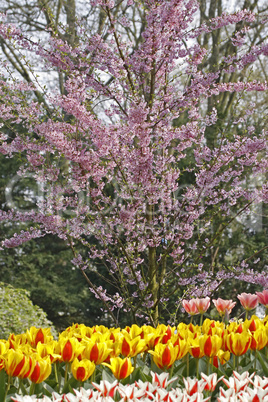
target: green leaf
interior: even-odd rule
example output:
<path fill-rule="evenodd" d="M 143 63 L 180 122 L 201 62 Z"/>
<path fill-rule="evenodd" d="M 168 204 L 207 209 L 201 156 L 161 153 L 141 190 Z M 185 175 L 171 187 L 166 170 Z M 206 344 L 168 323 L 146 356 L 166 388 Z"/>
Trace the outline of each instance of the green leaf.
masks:
<path fill-rule="evenodd" d="M 1 370 L 0 373 L 0 402 L 4 402 L 5 400 L 5 394 L 7 378 L 7 375 L 4 370 Z"/>
<path fill-rule="evenodd" d="M 137 367 L 132 373 L 131 375 L 123 380 L 120 381 L 123 385 L 130 384 L 136 383 L 134 382 L 140 380 L 144 382 L 145 382 L 149 379 L 148 378 L 143 371 L 144 370 L 140 367 Z M 145 366 L 144 367 L 145 369 Z"/>
<path fill-rule="evenodd" d="M 265 376 L 268 376 L 268 359 L 258 351 L 257 350 L 258 361 L 259 361 L 261 365 Z"/>
<path fill-rule="evenodd" d="M 66 393 L 70 392 L 74 394 L 74 393 L 73 389 L 78 387 L 76 386 L 80 385 L 79 384 L 77 380 L 73 377 L 71 377 L 65 384 L 62 390 L 63 395 L 65 393 Z"/>
<path fill-rule="evenodd" d="M 58 384 L 55 380 L 46 380 L 46 381 L 42 383 L 44 391 L 44 394 L 47 396 L 51 396 L 54 391 L 56 391 L 56 386 L 57 388 Z"/>
<path fill-rule="evenodd" d="M 102 378 L 103 382 L 105 380 L 111 383 L 115 381 L 115 377 L 111 374 L 105 370 L 103 370 L 102 374 Z"/>
<path fill-rule="evenodd" d="M 174 366 L 173 373 L 172 377 L 173 376 L 181 376 L 184 371 L 185 369 L 186 371 L 186 362 L 181 362 L 178 366 Z"/>
<path fill-rule="evenodd" d="M 21 391 L 24 396 L 27 395 L 29 395 L 29 388 L 28 386 L 28 391 L 23 382 L 23 380 L 20 380 L 19 384 L 20 384 L 19 386 Z"/>

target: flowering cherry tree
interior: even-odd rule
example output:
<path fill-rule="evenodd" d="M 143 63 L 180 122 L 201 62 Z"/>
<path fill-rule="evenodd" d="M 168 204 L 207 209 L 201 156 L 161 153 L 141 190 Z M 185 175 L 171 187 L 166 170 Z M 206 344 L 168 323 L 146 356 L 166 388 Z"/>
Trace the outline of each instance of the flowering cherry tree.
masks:
<path fill-rule="evenodd" d="M 1 211 L 1 221 L 31 222 L 32 227 L 3 241 L 2 247 L 15 247 L 30 239 L 53 234 L 65 240 L 73 251 L 73 264 L 80 269 L 96 297 L 102 300 L 106 309 L 116 322 L 118 309 L 130 313 L 134 322 L 140 317 L 156 325 L 162 306 L 179 287 L 191 294 L 207 296 L 224 280 L 234 276 L 267 287 L 267 275 L 247 271 L 247 261 L 242 261 L 236 269 L 208 272 L 202 261 L 203 256 L 218 240 L 228 225 L 253 204 L 268 201 L 267 183 L 263 178 L 260 186 L 257 179 L 267 171 L 267 131 L 257 132 L 254 126 L 248 124 L 249 107 L 239 120 L 225 130 L 217 131 L 216 124 L 218 119 L 216 109 L 205 115 L 201 106 L 222 93 L 242 93 L 267 90 L 267 82 L 251 81 L 231 82 L 232 73 L 239 71 L 268 54 L 268 46 L 262 43 L 249 49 L 243 46 L 243 38 L 256 16 L 247 10 L 221 15 L 197 27 L 198 2 L 194 0 L 125 1 L 125 15 L 117 19 L 116 6 L 112 0 L 94 0 L 94 4 L 103 11 L 107 27 L 105 35 L 91 34 L 81 22 L 77 23 L 77 43 L 70 45 L 51 30 L 50 41 L 44 45 L 25 37 L 19 29 L 3 20 L 0 26 L 0 35 L 14 46 L 33 52 L 44 62 L 44 68 L 49 65 L 65 74 L 65 94 L 46 93 L 37 76 L 35 86 L 14 80 L 10 83 L 3 74 L 0 84 L 0 117 L 3 125 L 0 140 L 0 151 L 9 158 L 19 152 L 24 163 L 20 170 L 21 175 L 33 174 L 42 188 L 37 210 L 24 213 L 15 210 Z M 238 53 L 222 57 L 221 65 L 214 71 L 203 71 L 200 67 L 209 52 L 198 44 L 198 37 L 238 22 L 244 23 L 242 31 L 235 34 L 233 45 L 240 48 Z M 131 11 L 134 3 L 145 10 L 146 24 L 140 23 L 141 40 L 134 44 L 129 34 L 134 24 Z M 219 208 L 228 223 L 209 236 L 207 230 Z M 91 279 L 91 272 L 96 273 L 99 262 L 105 265 L 107 273 L 99 272 L 100 277 L 109 284 L 110 293 L 102 286 L 96 286 Z M 207 143 L 205 134 L 206 128 L 215 126 L 213 146 Z M 249 174 L 256 183 L 248 188 L 244 185 Z M 175 126 L 174 121 L 183 115 L 187 117 L 183 123 Z M 39 103 L 32 101 L 32 92 L 39 94 Z M 231 78 L 224 83 L 221 78 L 223 72 Z M 191 184 L 185 186 L 185 177 L 191 177 Z M 240 134 L 233 128 L 241 126 Z"/>

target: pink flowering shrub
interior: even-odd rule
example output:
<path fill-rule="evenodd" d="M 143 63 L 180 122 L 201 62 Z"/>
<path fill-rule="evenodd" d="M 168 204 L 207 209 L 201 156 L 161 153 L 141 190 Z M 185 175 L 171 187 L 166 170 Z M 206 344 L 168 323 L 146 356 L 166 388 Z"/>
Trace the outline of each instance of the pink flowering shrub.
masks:
<path fill-rule="evenodd" d="M 225 13 L 197 27 L 195 23 L 199 4 L 198 0 L 144 0 L 144 22 L 139 21 L 140 39 L 136 44 L 128 34 L 135 23 L 131 9 L 136 2 L 123 2 L 127 10 L 122 25 L 113 12 L 114 1 L 103 0 L 92 3 L 105 14 L 106 36 L 87 31 L 87 27 L 77 23 L 77 41 L 73 46 L 53 32 L 45 45 L 25 37 L 24 33 L 1 17 L 0 34 L 15 49 L 23 48 L 39 57 L 44 70 L 48 67 L 60 72 L 64 78 L 64 94 L 40 92 L 41 85 L 36 76 L 36 86 L 15 81 L 9 84 L 4 64 L 1 69 L 0 92 L 0 118 L 4 128 L 0 135 L 0 152 L 8 157 L 18 154 L 22 161 L 19 175 L 32 175 L 43 189 L 42 197 L 38 197 L 37 207 L 34 211 L 1 210 L 0 221 L 24 222 L 29 224 L 29 229 L 15 234 L 1 243 L 3 248 L 17 247 L 27 241 L 50 234 L 63 239 L 73 251 L 73 265 L 81 270 L 92 293 L 103 301 L 104 307 L 116 324 L 119 312 L 129 313 L 133 321 L 140 320 L 156 325 L 165 306 L 175 311 L 172 296 L 180 303 L 184 289 L 188 296 L 206 299 L 223 281 L 234 278 L 267 287 L 267 272 L 257 273 L 248 269 L 250 258 L 238 260 L 235 269 L 211 269 L 202 262 L 207 259 L 212 247 L 217 245 L 225 228 L 254 203 L 268 203 L 267 168 L 267 133 L 258 131 L 249 119 L 251 109 L 246 106 L 244 115 L 218 129 L 219 118 L 215 107 L 205 116 L 201 105 L 216 99 L 220 94 L 262 92 L 267 90 L 268 83 L 259 81 L 222 81 L 222 74 L 243 73 L 243 69 L 268 54 L 267 44 L 262 43 L 250 48 L 243 44 L 244 33 L 250 31 L 252 23 L 259 23 L 251 10 L 243 10 L 230 14 Z M 240 22 L 244 27 L 232 37 L 233 46 L 239 47 L 239 52 L 224 56 L 214 71 L 206 71 L 201 65 L 210 52 L 198 43 L 199 36 Z M 220 214 L 227 222 L 217 233 L 208 233 L 208 229 Z M 247 178 L 251 176 L 253 184 L 258 176 L 263 177 L 262 185 L 246 186 Z M 207 131 L 210 126 L 215 128 L 213 146 L 208 142 Z M 92 274 L 101 276 L 102 284 L 98 286 L 92 278 Z M 32 101 L 32 92 L 39 93 L 40 103 Z M 197 305 L 198 312 L 205 312 L 209 305 Z M 103 283 L 106 278 L 109 284 L 110 294 Z M 101 272 L 96 268 L 100 263 L 105 271 Z"/>

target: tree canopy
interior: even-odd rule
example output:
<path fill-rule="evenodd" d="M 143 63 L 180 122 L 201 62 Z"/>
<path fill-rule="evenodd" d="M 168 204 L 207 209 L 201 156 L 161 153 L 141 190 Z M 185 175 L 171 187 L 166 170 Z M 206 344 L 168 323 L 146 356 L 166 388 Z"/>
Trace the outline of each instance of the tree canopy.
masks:
<path fill-rule="evenodd" d="M 20 63 L 32 74 L 22 75 L 26 82 L 9 81 L 4 77 L 1 82 L 1 116 L 3 127 L 0 151 L 9 157 L 19 153 L 22 163 L 19 174 L 34 176 L 42 191 L 36 202 L 38 208 L 30 211 L 2 210 L 1 220 L 31 223 L 31 227 L 2 241 L 2 247 L 16 247 L 32 239 L 53 235 L 65 242 L 72 254 L 72 264 L 78 267 L 95 297 L 103 302 L 106 310 L 117 324 L 119 312 L 130 313 L 133 321 L 148 320 L 155 326 L 165 311 L 174 314 L 174 296 L 179 304 L 184 296 L 212 294 L 226 281 L 234 279 L 267 287 L 266 244 L 253 250 L 251 244 L 257 244 L 259 230 L 248 248 L 246 236 L 236 236 L 241 227 L 246 227 L 247 216 L 253 207 L 265 205 L 267 200 L 267 130 L 262 121 L 253 118 L 256 104 L 247 103 L 248 93 L 261 94 L 258 99 L 261 108 L 267 84 L 264 80 L 251 79 L 250 67 L 257 63 L 263 64 L 268 51 L 261 34 L 254 37 L 254 31 L 263 32 L 264 22 L 249 8 L 229 14 L 216 12 L 211 3 L 207 15 L 205 3 L 195 1 L 119 1 L 97 0 L 91 3 L 98 18 L 96 24 L 88 25 L 88 20 L 70 20 L 66 10 L 67 26 L 56 25 L 57 15 L 51 11 L 47 43 L 39 42 L 8 22 L 0 24 L 0 31 L 6 56 L 21 54 Z M 52 93 L 25 58 L 29 52 L 39 59 L 40 69 L 58 72 L 59 90 Z M 218 35 L 224 29 L 225 35 Z"/>

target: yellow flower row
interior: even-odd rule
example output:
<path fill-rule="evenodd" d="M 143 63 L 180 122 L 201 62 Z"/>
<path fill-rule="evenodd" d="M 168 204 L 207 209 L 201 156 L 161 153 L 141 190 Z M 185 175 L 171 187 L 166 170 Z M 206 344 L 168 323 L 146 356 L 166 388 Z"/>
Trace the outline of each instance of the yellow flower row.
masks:
<path fill-rule="evenodd" d="M 59 334 L 58 340 L 54 340 L 48 328 L 37 328 L 33 327 L 25 333 L 20 335 L 11 334 L 8 340 L 0 340 L 0 369 L 4 369 L 9 376 L 15 376 L 21 378 L 29 378 L 32 382 L 39 383 L 45 380 L 51 374 L 51 364 L 55 362 L 62 362 L 71 363 L 71 369 L 74 377 L 80 381 L 84 381 L 90 377 L 94 371 L 96 365 L 102 364 L 108 366 L 117 379 L 127 378 L 133 370 L 130 358 L 142 354 L 149 353 L 158 367 L 165 370 L 171 368 L 175 361 L 182 359 L 188 353 L 195 358 L 210 357 L 215 365 L 228 361 L 231 353 L 237 356 L 243 355 L 248 350 L 260 350 L 268 346 L 268 316 L 262 320 L 254 316 L 242 323 L 232 322 L 228 325 L 217 321 L 206 319 L 202 326 L 181 323 L 176 327 L 172 327 L 161 324 L 157 327 L 132 325 L 123 329 L 100 326 L 88 327 L 82 324 L 75 324 Z"/>

